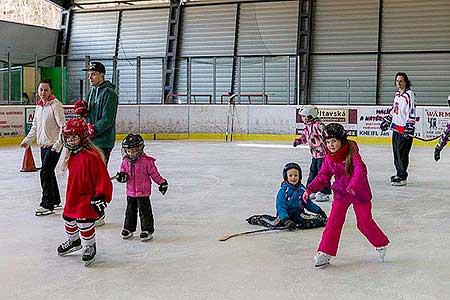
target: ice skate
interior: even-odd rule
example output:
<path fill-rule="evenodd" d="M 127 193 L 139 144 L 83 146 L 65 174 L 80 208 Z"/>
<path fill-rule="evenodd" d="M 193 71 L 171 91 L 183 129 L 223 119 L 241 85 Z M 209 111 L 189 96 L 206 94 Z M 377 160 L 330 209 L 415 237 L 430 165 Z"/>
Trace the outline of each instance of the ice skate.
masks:
<path fill-rule="evenodd" d="M 148 231 L 142 231 L 140 234 L 140 238 L 142 242 L 148 241 L 152 239 L 153 239 L 152 233 L 151 235 Z"/>
<path fill-rule="evenodd" d="M 386 255 L 386 246 L 382 246 L 384 247 L 376 247 L 375 249 L 378 254 L 378 255 L 381 260 L 381 262 L 384 262 L 384 259 Z"/>
<path fill-rule="evenodd" d="M 133 237 L 134 233 L 135 232 L 132 232 L 126 229 L 123 229 L 121 233 L 123 239 L 128 239 L 132 237 Z"/>
<path fill-rule="evenodd" d="M 309 197 L 312 201 L 313 200 L 316 198 L 316 193 L 311 193 Z"/>
<path fill-rule="evenodd" d="M 85 266 L 87 267 L 91 265 L 91 264 L 95 262 L 96 250 L 96 245 L 95 243 L 92 245 L 86 245 L 82 256 L 82 261 L 83 261 Z"/>
<path fill-rule="evenodd" d="M 315 196 L 315 201 L 318 202 L 325 202 L 330 201 L 331 197 L 331 195 L 328 195 L 321 192 L 317 192 Z"/>
<path fill-rule="evenodd" d="M 35 214 L 37 216 L 43 216 L 47 215 L 54 214 L 54 211 L 43 207 L 41 206 L 40 206 L 36 209 Z"/>
<path fill-rule="evenodd" d="M 398 176 L 397 176 L 392 179 L 391 184 L 393 186 L 403 186 L 407 185 L 407 180 L 402 178 Z"/>
<path fill-rule="evenodd" d="M 319 268 L 322 267 L 326 266 L 330 264 L 331 257 L 330 255 L 319 251 L 314 258 L 315 262 L 315 267 Z"/>
<path fill-rule="evenodd" d="M 81 249 L 82 248 L 81 244 L 81 240 L 79 238 L 76 240 L 70 240 L 70 239 L 60 245 L 57 249 L 57 251 L 58 255 L 63 256 L 73 252 Z"/>
<path fill-rule="evenodd" d="M 60 203 L 54 206 L 54 210 L 59 210 L 63 208 L 62 204 Z"/>
<path fill-rule="evenodd" d="M 98 227 L 105 225 L 105 215 L 103 212 L 103 215 L 99 216 L 100 217 L 96 220 L 95 221 L 95 226 Z"/>

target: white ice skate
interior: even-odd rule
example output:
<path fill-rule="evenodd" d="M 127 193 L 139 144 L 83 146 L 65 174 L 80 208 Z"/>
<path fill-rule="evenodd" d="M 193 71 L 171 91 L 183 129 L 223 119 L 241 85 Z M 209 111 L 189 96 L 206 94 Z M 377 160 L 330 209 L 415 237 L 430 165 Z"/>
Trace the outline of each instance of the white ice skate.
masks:
<path fill-rule="evenodd" d="M 105 225 L 105 214 L 104 214 L 101 216 L 96 220 L 95 221 L 95 226 L 98 227 Z"/>
<path fill-rule="evenodd" d="M 91 265 L 91 264 L 95 262 L 96 250 L 96 245 L 95 243 L 92 245 L 86 245 L 82 256 L 82 261 L 83 261 L 85 266 L 87 267 Z"/>
<path fill-rule="evenodd" d="M 37 216 L 43 216 L 47 215 L 54 214 L 54 211 L 43 207 L 41 206 L 40 206 L 36 209 L 35 214 Z"/>
<path fill-rule="evenodd" d="M 316 198 L 316 193 L 311 193 L 309 196 L 310 199 L 313 200 Z"/>
<path fill-rule="evenodd" d="M 384 259 L 386 255 L 386 246 L 382 247 L 376 247 L 375 249 L 378 254 L 378 255 L 382 262 L 384 262 Z"/>
<path fill-rule="evenodd" d="M 315 197 L 315 201 L 318 202 L 325 202 L 330 201 L 331 197 L 331 195 L 328 195 L 321 192 L 317 192 Z"/>
<path fill-rule="evenodd" d="M 315 262 L 315 267 L 319 268 L 322 267 L 326 266 L 330 264 L 331 257 L 330 255 L 319 251 L 314 258 Z"/>

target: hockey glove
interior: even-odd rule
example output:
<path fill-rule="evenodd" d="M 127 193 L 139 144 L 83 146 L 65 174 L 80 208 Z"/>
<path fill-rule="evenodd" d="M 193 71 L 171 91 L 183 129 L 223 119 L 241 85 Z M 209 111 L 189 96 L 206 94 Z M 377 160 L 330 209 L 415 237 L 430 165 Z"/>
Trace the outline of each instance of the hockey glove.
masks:
<path fill-rule="evenodd" d="M 86 124 L 88 125 L 89 137 L 90 139 L 94 138 L 94 125 L 91 123 Z"/>
<path fill-rule="evenodd" d="M 83 100 L 79 100 L 74 103 L 74 110 L 75 114 L 76 114 L 83 118 L 87 116 L 88 110 L 88 106 L 87 102 Z"/>
<path fill-rule="evenodd" d="M 288 218 L 286 218 L 282 220 L 282 223 L 287 227 L 289 231 L 292 231 L 296 230 L 297 227 L 295 222 L 294 222 Z"/>
<path fill-rule="evenodd" d="M 159 186 L 159 190 L 163 196 L 164 194 L 165 196 L 165 192 L 166 193 L 168 188 L 168 184 L 166 180 Z"/>
<path fill-rule="evenodd" d="M 404 135 L 410 136 L 414 136 L 415 129 L 414 127 L 414 123 L 408 122 L 407 124 L 406 122 L 405 128 Z"/>
<path fill-rule="evenodd" d="M 440 158 L 440 154 L 442 150 L 442 148 L 439 144 L 437 145 L 436 146 L 434 150 L 434 160 L 437 162 Z"/>
<path fill-rule="evenodd" d="M 387 117 L 386 115 L 380 125 L 380 129 L 383 131 L 387 131 L 390 128 L 392 120 L 392 116 L 391 115 L 387 115 Z"/>
<path fill-rule="evenodd" d="M 98 215 L 99 215 L 104 211 L 107 206 L 107 204 L 105 200 L 105 196 L 103 195 L 99 195 L 91 198 L 91 204 Z"/>
<path fill-rule="evenodd" d="M 116 176 L 116 180 L 121 183 L 126 183 L 128 179 L 128 174 L 124 172 L 117 172 Z"/>
<path fill-rule="evenodd" d="M 301 144 L 299 139 L 295 139 L 293 143 L 293 147 L 296 147 Z"/>

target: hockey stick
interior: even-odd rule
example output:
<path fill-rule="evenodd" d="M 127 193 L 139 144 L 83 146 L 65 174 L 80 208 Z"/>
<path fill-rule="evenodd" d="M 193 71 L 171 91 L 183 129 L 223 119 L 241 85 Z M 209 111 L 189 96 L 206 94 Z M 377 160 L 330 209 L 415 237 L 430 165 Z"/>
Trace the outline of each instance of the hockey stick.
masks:
<path fill-rule="evenodd" d="M 440 138 L 440 135 L 436 137 L 427 139 L 422 138 L 411 135 L 407 135 L 409 136 L 416 139 L 421 141 L 428 142 L 436 140 L 436 139 Z"/>
<path fill-rule="evenodd" d="M 284 230 L 288 228 L 286 227 L 270 227 L 272 228 L 267 228 L 256 230 L 241 232 L 229 235 L 223 236 L 219 238 L 219 241 L 225 241 L 233 237 L 245 235 L 256 233 L 271 231 L 280 230 Z"/>

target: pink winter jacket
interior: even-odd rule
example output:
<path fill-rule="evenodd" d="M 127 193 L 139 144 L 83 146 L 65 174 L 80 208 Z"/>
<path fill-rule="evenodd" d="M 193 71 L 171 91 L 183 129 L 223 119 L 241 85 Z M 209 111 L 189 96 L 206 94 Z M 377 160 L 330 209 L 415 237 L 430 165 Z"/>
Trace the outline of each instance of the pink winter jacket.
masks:
<path fill-rule="evenodd" d="M 324 159 L 320 170 L 316 178 L 306 188 L 312 192 L 316 192 L 322 190 L 325 186 L 329 186 L 331 178 L 334 174 L 335 180 L 331 187 L 334 193 L 334 199 L 340 201 L 344 201 L 352 203 L 357 201 L 361 202 L 370 201 L 372 197 L 371 191 L 367 175 L 367 168 L 360 155 L 358 145 L 353 141 L 349 141 L 350 145 L 353 149 L 352 159 L 353 167 L 353 172 L 349 177 L 345 173 L 345 161 L 334 163 L 331 159 L 329 155 L 326 155 Z M 350 188 L 357 194 L 354 196 L 347 192 L 346 188 Z"/>
<path fill-rule="evenodd" d="M 314 159 L 315 158 L 322 158 L 326 155 L 325 144 L 322 137 L 322 134 L 324 126 L 320 120 L 321 119 L 317 118 L 311 122 L 306 123 L 301 136 L 296 140 L 301 144 L 308 144 L 310 148 L 310 151 Z"/>
<path fill-rule="evenodd" d="M 145 197 L 151 195 L 151 189 L 152 179 L 156 184 L 161 185 L 165 180 L 160 174 L 155 164 L 155 158 L 148 156 L 144 153 L 142 153 L 139 159 L 132 163 L 130 163 L 127 159 L 123 159 L 121 164 L 120 171 L 128 174 L 127 187 L 127 196 L 134 197 Z"/>

